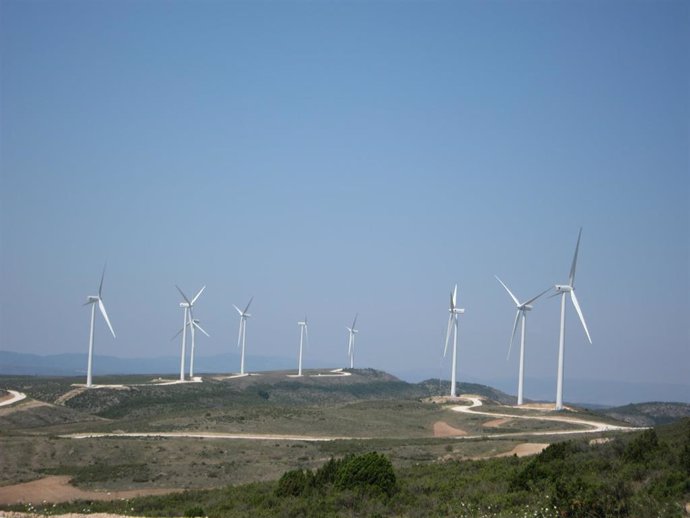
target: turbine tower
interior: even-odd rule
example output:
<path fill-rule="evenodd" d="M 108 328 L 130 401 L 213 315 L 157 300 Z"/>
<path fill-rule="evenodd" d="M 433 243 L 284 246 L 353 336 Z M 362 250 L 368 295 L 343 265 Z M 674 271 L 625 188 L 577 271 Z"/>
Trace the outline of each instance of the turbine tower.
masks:
<path fill-rule="evenodd" d="M 510 342 L 509 346 L 508 357 L 509 358 L 516 331 L 518 326 L 518 321 L 521 320 L 521 337 L 518 386 L 518 394 L 517 405 L 523 405 L 523 399 L 524 364 L 525 350 L 526 314 L 526 312 L 532 310 L 531 304 L 544 294 L 551 290 L 551 287 L 536 296 L 523 303 L 520 302 L 499 277 L 495 275 L 495 277 L 507 292 L 516 305 L 517 310 Z"/>
<path fill-rule="evenodd" d="M 201 332 L 208 337 L 211 336 L 200 326 L 200 322 L 197 318 L 192 320 L 188 320 L 186 327 L 189 327 L 190 329 L 192 341 L 191 353 L 190 364 L 190 371 L 189 375 L 191 380 L 194 376 L 194 364 L 195 338 L 194 328 L 198 329 Z M 182 328 L 170 339 L 173 340 L 182 333 L 186 329 Z"/>
<path fill-rule="evenodd" d="M 308 325 L 307 316 L 305 315 L 304 321 L 299 321 L 298 324 L 300 327 L 300 340 L 299 353 L 298 372 L 298 376 L 302 376 L 302 366 L 303 346 L 303 342 L 305 339 L 308 344 Z"/>
<path fill-rule="evenodd" d="M 552 297 L 560 295 L 561 299 L 560 326 L 558 366 L 557 389 L 556 402 L 555 410 L 563 410 L 563 400 L 562 393 L 563 389 L 564 359 L 565 323 L 565 318 L 566 296 L 569 293 L 573 305 L 578 315 L 590 345 L 592 341 L 587 326 L 576 295 L 574 286 L 577 260 L 582 230 L 580 227 L 574 255 L 569 276 L 568 284 L 554 286 L 556 292 Z"/>
<path fill-rule="evenodd" d="M 456 306 L 457 296 L 457 283 L 450 295 L 450 303 L 449 312 L 450 312 L 447 329 L 444 352 L 444 357 L 446 356 L 449 338 L 451 333 L 451 325 L 453 332 L 453 348 L 452 363 L 451 384 L 450 397 L 456 397 L 456 371 L 457 349 L 458 316 L 466 311 Z"/>
<path fill-rule="evenodd" d="M 356 314 L 351 327 L 345 327 L 348 331 L 349 335 L 348 342 L 348 354 L 350 361 L 350 369 L 354 368 L 354 363 L 355 341 L 355 335 L 359 332 L 355 327 L 358 314 Z"/>
<path fill-rule="evenodd" d="M 95 313 L 96 305 L 98 305 L 100 312 L 104 319 L 112 335 L 115 339 L 115 334 L 107 314 L 102 298 L 102 290 L 105 272 L 105 266 L 104 266 L 98 290 L 98 295 L 88 297 L 87 302 L 83 305 L 91 305 L 91 313 L 90 326 L 89 343 L 87 369 L 87 378 L 86 387 L 92 387 L 92 374 L 93 352 L 94 339 Z"/>
<path fill-rule="evenodd" d="M 237 311 L 240 317 L 240 321 L 238 337 L 238 348 L 241 344 L 241 363 L 240 374 L 245 374 L 244 369 L 245 354 L 246 334 L 246 319 L 252 316 L 247 312 L 253 300 L 253 296 L 249 301 L 244 310 L 240 310 L 237 306 L 233 304 L 233 306 Z"/>
<path fill-rule="evenodd" d="M 185 360 L 186 352 L 186 336 L 187 334 L 186 329 L 189 322 L 193 321 L 193 306 L 205 289 L 204 285 L 195 296 L 190 300 L 176 284 L 176 287 L 185 301 L 179 303 L 179 306 L 184 309 L 184 317 L 182 331 L 181 359 L 180 368 L 180 381 L 184 381 Z M 192 344 L 191 363 L 193 364 L 194 347 Z M 194 336 L 193 325 L 192 328 L 192 343 L 194 343 Z"/>

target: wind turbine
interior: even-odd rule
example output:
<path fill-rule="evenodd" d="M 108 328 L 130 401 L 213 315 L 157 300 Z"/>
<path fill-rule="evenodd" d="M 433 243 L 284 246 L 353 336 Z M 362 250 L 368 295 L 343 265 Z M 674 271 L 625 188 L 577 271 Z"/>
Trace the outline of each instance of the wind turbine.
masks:
<path fill-rule="evenodd" d="M 200 322 L 197 318 L 192 320 L 188 320 L 186 327 L 190 328 L 192 340 L 191 352 L 190 363 L 190 371 L 189 375 L 191 380 L 194 376 L 194 361 L 195 341 L 194 336 L 195 338 L 194 328 L 198 329 L 201 332 L 208 337 L 211 336 L 200 326 Z M 182 333 L 186 329 L 182 328 L 170 339 L 173 340 Z"/>
<path fill-rule="evenodd" d="M 298 372 L 298 376 L 302 376 L 302 366 L 303 344 L 303 340 L 304 338 L 308 344 L 308 325 L 307 316 L 305 315 L 304 321 L 299 321 L 298 324 L 300 327 L 300 338 L 299 355 Z"/>
<path fill-rule="evenodd" d="M 582 230 L 580 227 L 574 255 L 570 271 L 568 284 L 554 286 L 556 292 L 553 296 L 561 295 L 560 329 L 559 344 L 558 370 L 556 403 L 555 410 L 563 410 L 563 399 L 562 395 L 564 367 L 564 350 L 565 328 L 565 317 L 566 295 L 570 292 L 570 297 L 573 305 L 578 315 L 589 342 L 591 345 L 592 341 L 587 326 L 576 295 L 574 286 L 577 260 Z"/>
<path fill-rule="evenodd" d="M 244 310 L 240 310 L 237 306 L 233 304 L 233 306 L 237 311 L 240 317 L 240 323 L 238 337 L 238 348 L 241 344 L 241 365 L 240 374 L 245 374 L 244 369 L 245 350 L 246 338 L 246 319 L 252 316 L 247 312 L 253 300 L 253 297 L 251 297 Z"/>
<path fill-rule="evenodd" d="M 350 369 L 354 368 L 354 361 L 355 339 L 355 335 L 359 332 L 355 327 L 358 314 L 356 314 L 351 327 L 346 327 L 349 333 L 348 344 L 348 354 L 350 361 Z"/>
<path fill-rule="evenodd" d="M 93 351 L 94 339 L 95 313 L 96 305 L 98 305 L 100 311 L 112 335 L 115 339 L 115 334 L 107 314 L 102 298 L 102 290 L 105 272 L 105 266 L 104 266 L 98 290 L 98 295 L 94 296 L 88 296 L 87 301 L 84 305 L 91 305 L 91 314 L 90 325 L 89 344 L 87 370 L 87 378 L 86 387 L 92 387 L 92 373 Z"/>
<path fill-rule="evenodd" d="M 518 322 L 521 318 L 521 338 L 520 353 L 519 372 L 517 405 L 523 405 L 523 391 L 524 369 L 525 343 L 526 319 L 526 312 L 532 310 L 531 304 L 544 294 L 551 290 L 551 287 L 545 290 L 536 296 L 523 303 L 520 302 L 499 277 L 495 275 L 495 277 L 507 292 L 516 305 L 517 310 L 510 342 L 509 346 L 508 357 L 509 358 L 513 342 L 518 325 Z"/>
<path fill-rule="evenodd" d="M 201 294 L 205 289 L 204 285 L 195 296 L 190 300 L 176 284 L 176 287 L 185 301 L 179 303 L 179 306 L 184 309 L 184 318 L 182 330 L 181 362 L 180 365 L 180 381 L 184 381 L 184 373 L 186 349 L 186 336 L 187 334 L 186 329 L 189 321 L 193 321 L 193 306 Z M 192 339 L 191 363 L 193 364 L 194 346 L 194 326 L 191 327 Z"/>
<path fill-rule="evenodd" d="M 449 312 L 450 312 L 447 329 L 444 352 L 444 357 L 446 356 L 449 338 L 451 333 L 451 325 L 453 332 L 453 348 L 452 363 L 451 384 L 450 397 L 456 397 L 456 370 L 457 348 L 458 316 L 466 311 L 456 306 L 457 296 L 457 283 L 450 295 L 450 303 Z"/>

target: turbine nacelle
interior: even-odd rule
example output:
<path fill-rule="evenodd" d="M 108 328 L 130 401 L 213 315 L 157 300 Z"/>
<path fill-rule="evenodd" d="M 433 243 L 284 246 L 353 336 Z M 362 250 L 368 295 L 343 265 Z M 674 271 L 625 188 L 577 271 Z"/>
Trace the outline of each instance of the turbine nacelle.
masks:
<path fill-rule="evenodd" d="M 95 303 L 99 301 L 99 297 L 97 296 L 88 296 L 87 299 L 87 303 L 85 304 Z"/>
<path fill-rule="evenodd" d="M 455 314 L 464 314 L 465 310 L 464 308 L 452 308 L 448 310 L 450 311 L 448 312 Z"/>
<path fill-rule="evenodd" d="M 564 293 L 571 292 L 573 291 L 573 287 L 569 285 L 555 285 L 554 288 L 555 289 L 557 293 Z"/>

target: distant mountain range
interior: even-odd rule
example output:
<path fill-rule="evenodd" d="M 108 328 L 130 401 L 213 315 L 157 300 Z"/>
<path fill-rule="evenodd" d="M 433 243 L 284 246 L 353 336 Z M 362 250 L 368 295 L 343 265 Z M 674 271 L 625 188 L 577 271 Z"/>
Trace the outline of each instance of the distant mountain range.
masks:
<path fill-rule="evenodd" d="M 642 382 L 638 383 L 600 380 L 566 379 L 565 392 L 566 401 L 591 408 L 604 408 L 653 401 L 690 403 L 690 385 Z M 61 354 L 44 356 L 32 354 L 0 351 L 0 375 L 77 376 L 85 375 L 87 355 L 82 353 Z M 94 375 L 121 374 L 179 374 L 179 356 L 165 356 L 150 358 L 124 358 L 96 355 L 94 361 Z M 195 360 L 195 372 L 200 373 L 210 373 L 237 372 L 240 360 L 237 353 L 211 356 L 198 356 Z M 248 355 L 245 363 L 251 371 L 283 370 L 295 368 L 294 359 L 290 358 L 254 356 Z M 551 401 L 555 394 L 555 379 L 525 378 L 525 394 L 529 399 Z M 462 381 L 487 385 L 512 395 L 516 391 L 515 380 L 469 378 Z M 437 377 L 439 372 L 391 371 L 399 378 L 409 382 L 416 382 Z"/>
<path fill-rule="evenodd" d="M 74 376 L 86 375 L 87 355 L 82 353 L 74 353 L 43 356 L 39 355 L 4 351 L 0 351 L 0 375 Z M 172 374 L 179 373 L 180 365 L 180 357 L 166 356 L 150 358 L 123 358 L 108 356 L 94 355 L 93 376 L 115 374 Z M 195 357 L 195 373 L 228 373 L 237 371 L 240 363 L 239 355 L 225 354 L 205 357 L 201 356 Z M 246 365 L 252 370 L 258 371 L 287 369 L 294 367 L 294 360 L 285 358 L 253 356 L 247 355 L 245 359 Z"/>

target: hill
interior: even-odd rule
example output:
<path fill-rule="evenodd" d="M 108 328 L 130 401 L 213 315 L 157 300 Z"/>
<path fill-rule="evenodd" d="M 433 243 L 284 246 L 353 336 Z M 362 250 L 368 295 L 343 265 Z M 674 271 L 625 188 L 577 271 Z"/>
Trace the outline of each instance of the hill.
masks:
<path fill-rule="evenodd" d="M 85 501 L 53 505 L 37 505 L 37 512 L 112 512 L 142 516 L 207 516 L 211 518 L 242 516 L 300 516 L 309 517 L 332 516 L 448 516 L 505 518 L 519 516 L 536 516 L 544 518 L 683 516 L 686 502 L 690 499 L 690 420 L 686 419 L 670 425 L 620 436 L 606 442 L 592 442 L 586 439 L 569 440 L 553 444 L 534 457 L 512 457 L 480 460 L 443 460 L 395 467 L 383 456 L 372 452 L 323 460 L 317 467 L 293 469 L 272 481 L 107 502 Z M 25 510 L 26 506 L 7 506 L 6 509 Z"/>
<path fill-rule="evenodd" d="M 87 355 L 83 353 L 76 353 L 49 355 L 41 355 L 4 351 L 0 351 L 0 375 L 70 376 L 86 375 Z M 179 371 L 179 356 L 166 356 L 150 358 L 124 358 L 102 355 L 94 355 L 94 375 L 164 374 Z M 202 373 L 223 371 L 227 367 L 226 373 L 239 366 L 239 354 L 223 354 L 212 356 L 200 356 L 195 358 L 196 372 Z M 256 370 L 271 370 L 291 368 L 295 360 L 277 357 L 267 357 L 248 355 L 245 364 Z"/>
<path fill-rule="evenodd" d="M 690 404 L 685 403 L 665 402 L 650 402 L 646 403 L 631 404 L 623 406 L 598 410 L 598 413 L 629 423 L 636 426 L 652 426 L 670 423 L 681 419 L 690 417 Z"/>

